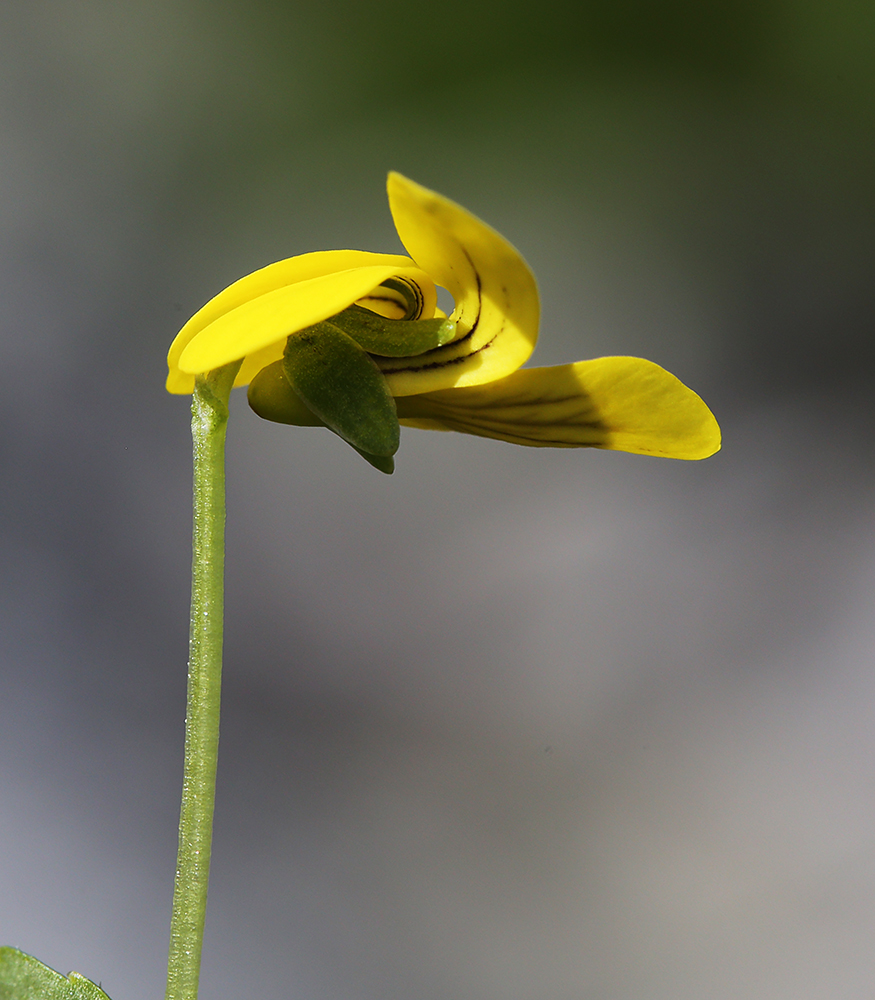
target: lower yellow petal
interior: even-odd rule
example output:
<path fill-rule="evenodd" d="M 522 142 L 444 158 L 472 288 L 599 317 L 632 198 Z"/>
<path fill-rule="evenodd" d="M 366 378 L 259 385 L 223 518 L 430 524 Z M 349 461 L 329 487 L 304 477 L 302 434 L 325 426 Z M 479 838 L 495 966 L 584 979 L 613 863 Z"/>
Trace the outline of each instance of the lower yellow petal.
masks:
<path fill-rule="evenodd" d="M 651 361 L 626 357 L 608 357 L 561 366 L 521 370 L 489 384 L 440 391 L 397 399 L 399 421 L 407 426 L 458 431 L 503 440 L 522 445 L 546 447 L 593 447 L 688 460 L 703 459 L 719 450 L 721 442 L 719 426 L 706 404 L 677 378 Z"/>

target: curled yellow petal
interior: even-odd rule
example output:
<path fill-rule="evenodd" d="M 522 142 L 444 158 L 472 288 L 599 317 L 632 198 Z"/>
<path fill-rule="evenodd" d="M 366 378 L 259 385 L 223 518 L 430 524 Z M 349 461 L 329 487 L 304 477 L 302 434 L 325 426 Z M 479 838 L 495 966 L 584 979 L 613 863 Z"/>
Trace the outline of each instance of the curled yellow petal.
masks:
<path fill-rule="evenodd" d="M 188 394 L 193 388 L 193 376 L 245 357 L 235 384 L 245 385 L 259 369 L 281 356 L 286 337 L 297 330 L 323 320 L 368 295 L 387 278 L 397 277 L 417 288 L 422 297 L 422 315 L 431 316 L 437 303 L 433 281 L 407 257 L 358 251 L 328 251 L 302 255 L 272 264 L 233 283 L 212 299 L 189 320 L 176 337 L 168 353 L 168 391 Z"/>
<path fill-rule="evenodd" d="M 551 447 L 593 447 L 688 460 L 704 459 L 721 448 L 719 425 L 702 399 L 666 370 L 647 360 L 625 357 L 606 357 L 557 367 L 524 369 L 491 384 L 439 391 L 397 400 L 400 422 L 408 426 L 459 431 L 530 446 Z"/>
<path fill-rule="evenodd" d="M 536 343 L 539 320 L 539 299 L 534 277 L 520 254 L 501 236 L 462 207 L 394 172 L 388 178 L 389 205 L 401 240 L 418 265 L 455 297 L 455 309 L 451 316 L 458 324 L 456 340 L 412 359 L 380 360 L 379 364 L 395 397 L 459 386 L 477 385 L 499 379 L 520 367 L 528 359 Z"/>

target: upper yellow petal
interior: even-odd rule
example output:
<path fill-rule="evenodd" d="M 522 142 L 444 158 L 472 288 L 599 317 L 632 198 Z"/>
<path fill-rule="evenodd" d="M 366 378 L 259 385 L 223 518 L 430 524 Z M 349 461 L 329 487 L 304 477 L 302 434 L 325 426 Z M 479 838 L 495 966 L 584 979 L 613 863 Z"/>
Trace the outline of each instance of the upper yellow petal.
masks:
<path fill-rule="evenodd" d="M 402 424 L 434 429 L 454 430 L 531 446 L 552 447 L 594 447 L 689 460 L 705 458 L 719 450 L 721 443 L 720 429 L 710 410 L 697 394 L 660 366 L 640 358 L 608 357 L 555 367 L 520 370 L 501 380 L 486 385 L 440 391 L 398 400 L 398 415 Z"/>
<path fill-rule="evenodd" d="M 436 294 L 432 280 L 407 257 L 358 251 L 324 251 L 291 258 L 272 264 L 238 280 L 214 297 L 187 322 L 172 343 L 168 356 L 168 391 L 186 393 L 193 389 L 193 375 L 211 370 L 238 359 L 245 358 L 235 384 L 245 385 L 256 371 L 282 354 L 282 347 L 289 334 L 327 318 L 367 295 L 385 279 L 396 275 L 409 278 L 419 286 L 425 300 L 423 315 L 431 315 L 436 305 Z"/>
<path fill-rule="evenodd" d="M 494 381 L 516 370 L 528 359 L 536 343 L 539 320 L 539 299 L 534 277 L 520 254 L 501 236 L 462 207 L 394 172 L 387 179 L 390 207 L 400 238 L 419 267 L 453 295 L 456 305 L 451 317 L 457 321 L 459 333 L 455 341 L 415 358 L 379 362 L 395 397 L 459 386 L 470 386 Z"/>

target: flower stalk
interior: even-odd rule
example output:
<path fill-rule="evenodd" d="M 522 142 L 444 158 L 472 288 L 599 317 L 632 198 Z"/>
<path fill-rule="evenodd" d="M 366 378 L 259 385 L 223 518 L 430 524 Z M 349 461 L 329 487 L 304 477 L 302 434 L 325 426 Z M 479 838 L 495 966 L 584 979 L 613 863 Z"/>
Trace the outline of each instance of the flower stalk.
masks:
<path fill-rule="evenodd" d="M 193 1000 L 197 998 L 209 875 L 218 749 L 223 635 L 225 496 L 224 455 L 229 396 L 240 362 L 234 362 L 196 378 L 192 400 L 192 429 L 194 462 L 192 592 L 183 787 L 180 816 L 178 856 L 172 910 L 166 1000 Z"/>

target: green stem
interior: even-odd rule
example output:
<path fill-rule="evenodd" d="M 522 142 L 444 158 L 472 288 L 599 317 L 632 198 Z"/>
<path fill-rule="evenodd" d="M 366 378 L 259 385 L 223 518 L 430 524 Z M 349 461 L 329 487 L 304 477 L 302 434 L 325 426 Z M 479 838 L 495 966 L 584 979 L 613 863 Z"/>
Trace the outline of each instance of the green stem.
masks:
<path fill-rule="evenodd" d="M 197 996 L 209 875 L 219 731 L 223 629 L 224 540 L 225 507 L 224 448 L 230 391 L 240 362 L 197 377 L 192 402 L 192 428 L 194 467 L 194 503 L 191 622 L 183 786 L 180 819 L 178 856 L 172 910 L 166 1000 L 195 1000 Z"/>

